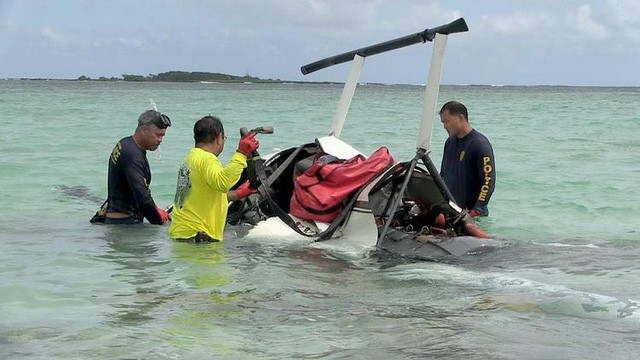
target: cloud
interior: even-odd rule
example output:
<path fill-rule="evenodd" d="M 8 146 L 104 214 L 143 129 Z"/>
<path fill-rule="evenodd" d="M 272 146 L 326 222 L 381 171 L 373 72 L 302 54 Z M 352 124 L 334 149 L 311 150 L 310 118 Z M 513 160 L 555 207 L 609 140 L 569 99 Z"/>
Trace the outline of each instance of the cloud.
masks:
<path fill-rule="evenodd" d="M 54 31 L 48 27 L 45 27 L 40 30 L 40 35 L 45 39 L 50 42 L 52 42 L 56 44 L 62 44 L 66 43 L 66 38 L 61 34 L 55 31 Z"/>
<path fill-rule="evenodd" d="M 253 27 L 271 27 L 295 25 L 309 28 L 331 26 L 347 27 L 360 26 L 364 23 L 368 23 L 369 16 L 380 2 L 379 0 L 361 0 L 347 1 L 325 0 L 290 0 L 268 1 L 240 0 L 219 0 L 215 1 L 196 1 L 189 4 L 206 12 L 211 16 L 219 18 L 221 13 L 225 16 L 219 20 L 227 21 L 237 24 L 249 25 Z"/>
<path fill-rule="evenodd" d="M 8 31 L 8 30 L 10 27 L 10 23 L 6 21 L 2 20 L 0 20 L 0 33 Z"/>
<path fill-rule="evenodd" d="M 604 40 L 609 38 L 609 34 L 606 28 L 592 19 L 592 8 L 588 5 L 583 5 L 578 8 L 577 13 L 571 22 L 574 26 L 575 30 L 583 37 L 598 40 Z"/>
<path fill-rule="evenodd" d="M 116 37 L 112 37 L 114 38 L 108 37 L 110 38 L 97 39 L 92 42 L 92 46 L 96 48 L 124 47 L 131 48 L 139 48 L 143 47 L 145 43 L 142 39 L 138 38 Z"/>
<path fill-rule="evenodd" d="M 469 33 L 457 35 L 448 42 L 445 81 L 451 83 L 514 83 L 571 81 L 559 79 L 558 74 L 584 72 L 580 77 L 589 77 L 590 59 L 609 59 L 612 53 L 626 71 L 622 81 L 628 84 L 636 66 L 634 60 L 640 51 L 640 0 L 583 0 L 561 1 L 548 0 L 511 2 L 495 1 L 472 2 L 461 0 L 402 0 L 186 0 L 171 2 L 114 0 L 110 2 L 82 1 L 56 6 L 41 0 L 25 0 L 13 3 L 12 11 L 0 15 L 0 75 L 22 76 L 26 69 L 35 69 L 43 58 L 47 60 L 41 69 L 62 72 L 54 63 L 65 63 L 68 76 L 131 73 L 155 73 L 174 69 L 226 72 L 236 74 L 251 72 L 257 76 L 291 79 L 342 81 L 349 68 L 347 63 L 304 78 L 299 72 L 300 65 L 331 55 L 402 36 L 446 23 L 464 15 L 470 28 Z M 394 55 L 381 55 L 367 62 L 362 80 L 376 82 L 423 82 L 424 60 L 430 46 L 409 47 Z M 24 58 L 34 62 L 26 67 Z"/>
<path fill-rule="evenodd" d="M 618 21 L 623 25 L 632 24 L 636 26 L 640 25 L 640 19 L 637 14 L 640 14 L 640 1 L 634 0 L 607 0 L 606 5 L 607 13 L 612 14 L 616 21 Z"/>
<path fill-rule="evenodd" d="M 436 3 L 424 4 L 424 1 L 417 1 L 415 4 L 407 6 L 403 12 L 398 14 L 390 14 L 384 11 L 378 11 L 376 21 L 385 24 L 385 29 L 391 31 L 404 33 L 405 32 L 416 32 L 425 28 L 438 26 L 456 19 L 462 17 L 461 11 L 453 10 Z M 405 14 L 411 14 L 408 18 Z"/>
<path fill-rule="evenodd" d="M 530 41 L 535 41 L 536 43 L 572 45 L 585 44 L 595 41 L 611 39 L 611 28 L 618 28 L 609 24 L 613 21 L 608 9 L 599 9 L 599 13 L 595 13 L 590 5 L 582 5 L 575 8 L 554 8 L 544 12 L 540 11 L 530 12 L 516 11 L 512 13 L 482 16 L 482 24 L 490 34 Z"/>
<path fill-rule="evenodd" d="M 512 14 L 496 15 L 486 15 L 482 16 L 483 24 L 491 31 L 498 34 L 512 36 L 540 31 L 542 29 L 547 29 L 552 27 L 552 21 L 547 14 L 539 13 L 529 13 L 517 12 Z"/>
<path fill-rule="evenodd" d="M 640 1 L 634 0 L 608 0 L 605 4 L 605 9 L 603 17 L 606 19 L 608 25 L 612 30 L 611 32 L 616 36 L 628 41 L 626 42 L 640 43 L 640 17 L 637 15 L 640 14 Z"/>

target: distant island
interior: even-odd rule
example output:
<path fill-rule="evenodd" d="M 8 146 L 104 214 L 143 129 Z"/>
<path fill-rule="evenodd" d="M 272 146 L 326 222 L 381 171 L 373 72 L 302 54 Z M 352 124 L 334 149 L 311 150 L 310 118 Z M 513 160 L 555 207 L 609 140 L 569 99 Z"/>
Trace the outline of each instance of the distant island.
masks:
<path fill-rule="evenodd" d="M 291 82 L 278 79 L 263 79 L 249 75 L 241 76 L 236 76 L 227 74 L 206 72 L 169 71 L 155 75 L 156 74 L 150 74 L 146 76 L 141 75 L 123 74 L 122 78 L 112 77 L 111 78 L 101 77 L 97 79 L 93 79 L 84 75 L 77 78 L 76 81 L 122 81 L 145 82 L 208 82 L 231 83 L 274 83 Z"/>

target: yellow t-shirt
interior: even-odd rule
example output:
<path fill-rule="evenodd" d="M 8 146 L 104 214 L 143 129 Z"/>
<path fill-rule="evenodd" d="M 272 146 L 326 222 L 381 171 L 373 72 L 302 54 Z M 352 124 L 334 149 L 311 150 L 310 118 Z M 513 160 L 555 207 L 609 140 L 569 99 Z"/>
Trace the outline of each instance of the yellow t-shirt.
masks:
<path fill-rule="evenodd" d="M 216 155 L 199 148 L 193 147 L 183 161 L 178 176 L 176 194 L 174 200 L 171 225 L 169 229 L 169 236 L 174 239 L 185 239 L 193 237 L 199 232 L 204 232 L 214 239 L 222 241 L 226 221 L 228 201 L 227 192 L 239 179 L 243 170 L 247 166 L 246 156 L 240 153 L 234 153 L 227 166 L 223 168 L 222 164 Z"/>

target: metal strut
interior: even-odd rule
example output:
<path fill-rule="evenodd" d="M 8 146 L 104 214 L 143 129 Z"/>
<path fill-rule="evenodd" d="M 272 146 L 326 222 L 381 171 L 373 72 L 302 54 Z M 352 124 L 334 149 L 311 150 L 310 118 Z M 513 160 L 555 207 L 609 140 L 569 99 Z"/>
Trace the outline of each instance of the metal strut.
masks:
<path fill-rule="evenodd" d="M 382 230 L 377 241 L 379 245 L 386 235 L 388 231 L 390 225 L 393 220 L 396 211 L 402 199 L 402 195 L 403 195 L 406 189 L 417 164 L 417 163 L 426 153 L 424 149 L 418 149 L 415 157 L 411 161 L 407 170 L 406 169 L 405 177 L 399 191 L 396 194 L 391 205 L 387 210 L 387 212 L 384 216 L 386 220 Z"/>

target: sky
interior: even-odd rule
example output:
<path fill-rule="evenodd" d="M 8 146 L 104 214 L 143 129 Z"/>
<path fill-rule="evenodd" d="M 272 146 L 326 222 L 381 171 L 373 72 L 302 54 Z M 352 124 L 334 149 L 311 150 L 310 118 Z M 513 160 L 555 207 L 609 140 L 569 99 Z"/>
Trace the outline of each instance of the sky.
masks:
<path fill-rule="evenodd" d="M 350 68 L 349 62 L 302 76 L 301 66 L 326 57 L 415 33 L 444 24 L 461 17 L 466 20 L 470 31 L 448 36 L 442 78 L 442 84 L 616 86 L 640 86 L 640 0 L 481 0 L 165 0 L 0 0 L 0 78 L 37 78 L 120 77 L 124 74 L 146 75 L 172 71 L 203 71 L 295 81 L 345 81 Z M 426 82 L 433 44 L 426 43 L 368 57 L 359 81 L 395 84 L 422 84 Z"/>

